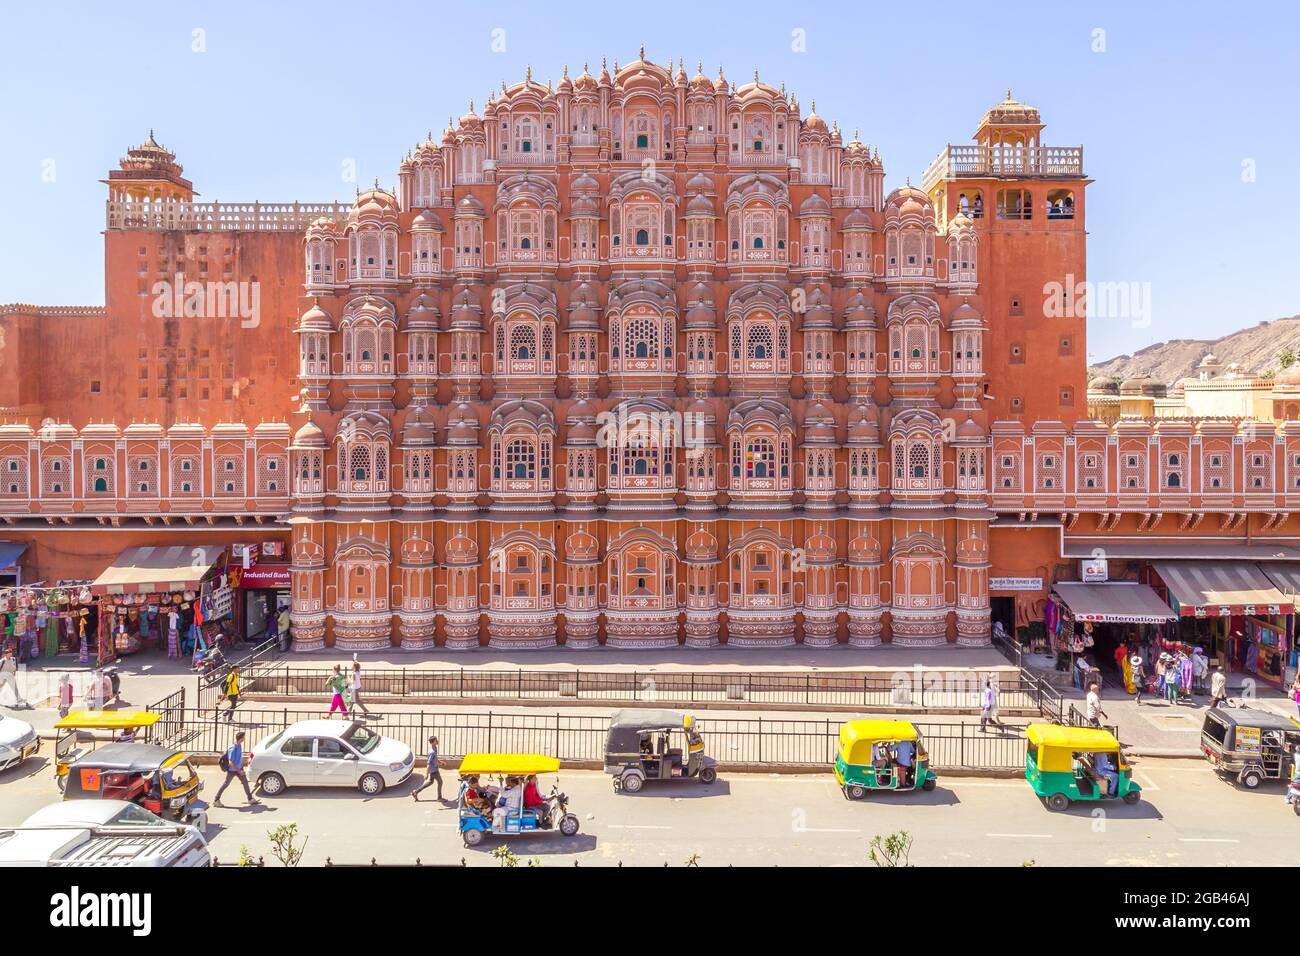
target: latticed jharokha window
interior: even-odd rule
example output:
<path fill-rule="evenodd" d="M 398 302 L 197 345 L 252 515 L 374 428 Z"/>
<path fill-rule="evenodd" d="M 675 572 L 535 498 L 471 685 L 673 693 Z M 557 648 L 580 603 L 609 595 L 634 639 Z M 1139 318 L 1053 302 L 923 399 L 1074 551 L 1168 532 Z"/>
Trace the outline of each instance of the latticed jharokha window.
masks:
<path fill-rule="evenodd" d="M 908 452 L 908 466 L 910 475 L 914 479 L 925 479 L 929 478 L 930 455 L 928 446 L 922 443 L 913 443 Z"/>
<path fill-rule="evenodd" d="M 516 326 L 511 332 L 511 360 L 524 361 L 535 358 L 537 348 L 535 330 L 529 326 Z"/>
<path fill-rule="evenodd" d="M 534 446 L 531 441 L 519 439 L 510 442 L 506 449 L 506 462 L 507 476 L 511 478 L 533 480 L 536 476 L 536 455 Z"/>
<path fill-rule="evenodd" d="M 627 357 L 642 358 L 659 357 L 659 336 L 658 323 L 654 318 L 642 317 L 630 320 L 626 325 L 625 352 Z"/>
<path fill-rule="evenodd" d="M 775 448 L 771 441 L 764 439 L 755 439 L 749 441 L 746 447 L 745 458 L 745 478 L 764 478 L 773 477 L 775 473 Z"/>

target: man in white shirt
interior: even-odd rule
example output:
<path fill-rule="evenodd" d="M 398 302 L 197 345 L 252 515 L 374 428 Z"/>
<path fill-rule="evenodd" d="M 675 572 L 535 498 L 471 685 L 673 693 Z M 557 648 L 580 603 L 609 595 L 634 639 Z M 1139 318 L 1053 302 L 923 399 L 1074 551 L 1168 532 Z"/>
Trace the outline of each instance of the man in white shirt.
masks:
<path fill-rule="evenodd" d="M 523 806 L 523 786 L 521 780 L 512 777 L 507 779 L 507 788 L 501 793 L 500 805 L 494 808 L 493 815 L 493 829 L 498 830 L 504 829 L 508 815 L 516 817 L 521 813 Z"/>
<path fill-rule="evenodd" d="M 1101 709 L 1099 691 L 1099 686 L 1095 682 L 1089 685 L 1086 701 L 1086 717 L 1090 725 L 1094 727 L 1101 727 L 1101 718 L 1106 716 L 1105 712 Z"/>
<path fill-rule="evenodd" d="M 1210 691 L 1211 699 L 1209 707 L 1213 709 L 1227 702 L 1227 680 L 1226 676 L 1221 668 L 1217 668 L 1211 678 L 1211 684 Z"/>

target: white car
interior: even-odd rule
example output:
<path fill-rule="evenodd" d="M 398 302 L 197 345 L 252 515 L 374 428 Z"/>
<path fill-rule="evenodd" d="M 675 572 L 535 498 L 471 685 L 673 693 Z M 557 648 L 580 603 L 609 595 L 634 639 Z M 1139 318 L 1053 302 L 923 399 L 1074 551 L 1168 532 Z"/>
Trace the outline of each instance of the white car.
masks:
<path fill-rule="evenodd" d="M 295 723 L 252 748 L 248 765 L 248 777 L 266 796 L 275 796 L 290 786 L 355 786 L 368 796 L 378 795 L 387 787 L 399 784 L 411 774 L 414 766 L 414 756 L 410 748 L 401 742 L 381 736 L 368 728 L 363 721 L 308 720 Z"/>
<path fill-rule="evenodd" d="M 185 867 L 208 866 L 211 861 L 208 845 L 200 830 L 193 826 L 163 819 L 131 802 L 118 800 L 75 800 L 49 805 L 26 819 L 20 827 L 0 829 L 0 866 L 92 866 Z"/>
<path fill-rule="evenodd" d="M 0 715 L 0 772 L 17 765 L 30 756 L 38 752 L 40 747 L 40 740 L 32 725 L 12 717 Z"/>

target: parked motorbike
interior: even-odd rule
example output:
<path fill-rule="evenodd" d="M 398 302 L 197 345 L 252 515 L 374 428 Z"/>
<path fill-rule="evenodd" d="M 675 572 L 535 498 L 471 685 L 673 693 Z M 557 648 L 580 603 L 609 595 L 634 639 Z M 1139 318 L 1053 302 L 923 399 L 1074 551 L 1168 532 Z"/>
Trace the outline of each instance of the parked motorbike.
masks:
<path fill-rule="evenodd" d="M 196 651 L 192 668 L 199 676 L 206 676 L 215 672 L 226 664 L 224 655 L 219 647 L 213 647 L 205 651 Z"/>

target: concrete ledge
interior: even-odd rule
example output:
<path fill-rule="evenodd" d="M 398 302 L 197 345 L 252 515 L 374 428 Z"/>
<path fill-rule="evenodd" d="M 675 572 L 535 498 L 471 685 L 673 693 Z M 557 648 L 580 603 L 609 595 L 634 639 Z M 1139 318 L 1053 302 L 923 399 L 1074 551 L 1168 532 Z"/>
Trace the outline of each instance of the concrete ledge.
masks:
<path fill-rule="evenodd" d="M 366 694 L 364 698 L 367 704 L 405 705 L 424 709 L 441 706 L 475 707 L 479 706 L 560 709 L 589 708 L 596 709 L 665 708 L 688 711 L 717 710 L 826 713 L 920 715 L 937 717 L 956 716 L 979 716 L 980 708 L 933 708 L 901 705 L 869 706 L 834 704 L 775 703 L 732 700 L 689 702 L 667 701 L 632 701 L 562 698 L 549 699 L 502 697 L 410 697 Z M 312 705 L 324 710 L 328 708 L 328 701 L 316 695 L 280 695 L 242 694 L 240 700 L 274 705 L 281 704 Z M 1038 709 L 999 707 L 1000 715 L 1038 719 L 1040 715 Z"/>
<path fill-rule="evenodd" d="M 1156 758 L 1157 759 L 1203 759 L 1203 755 L 1199 748 L 1180 748 L 1142 747 L 1125 747 L 1124 751 L 1127 756 Z"/>

